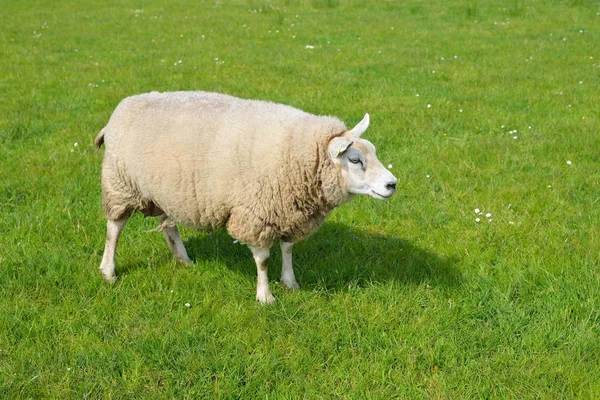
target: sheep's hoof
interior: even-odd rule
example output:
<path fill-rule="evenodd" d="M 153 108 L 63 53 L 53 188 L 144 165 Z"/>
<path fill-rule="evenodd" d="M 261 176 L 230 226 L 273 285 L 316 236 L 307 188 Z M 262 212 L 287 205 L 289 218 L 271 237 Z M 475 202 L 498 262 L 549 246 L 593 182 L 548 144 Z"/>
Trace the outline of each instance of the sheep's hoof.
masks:
<path fill-rule="evenodd" d="M 182 258 L 184 257 L 177 257 L 176 260 L 180 263 L 184 265 L 191 265 L 193 263 L 191 259 L 188 257 Z"/>
<path fill-rule="evenodd" d="M 269 292 L 265 293 L 257 293 L 256 300 L 261 304 L 271 304 L 275 302 L 275 299 L 273 295 Z"/>
<path fill-rule="evenodd" d="M 288 281 L 282 279 L 281 282 L 283 285 L 285 287 L 290 290 L 299 290 L 300 288 L 300 286 L 296 280 Z"/>
<path fill-rule="evenodd" d="M 113 274 L 114 275 L 109 275 L 103 274 L 105 273 L 101 271 L 103 277 L 106 282 L 111 283 L 115 283 L 117 280 L 117 276 Z"/>

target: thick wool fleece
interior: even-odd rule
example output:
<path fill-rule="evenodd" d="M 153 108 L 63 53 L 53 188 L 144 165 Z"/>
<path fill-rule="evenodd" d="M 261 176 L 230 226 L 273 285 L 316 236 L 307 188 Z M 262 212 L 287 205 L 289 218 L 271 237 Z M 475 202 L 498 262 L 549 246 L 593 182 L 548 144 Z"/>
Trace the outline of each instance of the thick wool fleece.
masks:
<path fill-rule="evenodd" d="M 345 125 L 336 118 L 312 115 L 288 106 L 261 101 L 244 100 L 222 94 L 202 92 L 179 92 L 163 93 L 154 92 L 126 98 L 120 103 L 107 125 L 96 138 L 96 145 L 106 145 L 102 174 L 103 204 L 107 218 L 114 220 L 123 219 L 137 209 L 148 215 L 166 214 L 169 224 L 179 223 L 197 228 L 226 226 L 231 236 L 248 245 L 269 248 L 278 237 L 288 242 L 295 242 L 314 232 L 333 208 L 348 199 L 348 193 L 340 187 L 338 173 L 328 156 L 327 147 L 330 140 L 347 132 Z"/>

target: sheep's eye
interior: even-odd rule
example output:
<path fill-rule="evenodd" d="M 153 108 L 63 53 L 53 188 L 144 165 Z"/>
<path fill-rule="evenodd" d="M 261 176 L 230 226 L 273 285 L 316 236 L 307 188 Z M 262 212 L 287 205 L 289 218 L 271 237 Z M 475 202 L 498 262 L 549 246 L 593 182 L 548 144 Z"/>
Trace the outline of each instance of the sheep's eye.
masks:
<path fill-rule="evenodd" d="M 354 164 L 356 164 L 361 163 L 362 165 L 362 163 L 360 159 L 358 158 L 349 158 L 349 161 Z"/>

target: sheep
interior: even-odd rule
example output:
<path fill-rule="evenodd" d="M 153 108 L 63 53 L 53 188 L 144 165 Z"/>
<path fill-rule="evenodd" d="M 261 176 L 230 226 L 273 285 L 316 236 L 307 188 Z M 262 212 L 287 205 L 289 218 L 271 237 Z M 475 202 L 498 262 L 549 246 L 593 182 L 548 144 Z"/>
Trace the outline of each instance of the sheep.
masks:
<path fill-rule="evenodd" d="M 232 237 L 250 248 L 257 267 L 257 285 L 256 300 L 261 303 L 272 303 L 274 298 L 269 289 L 267 270 L 270 249 L 278 238 L 282 254 L 281 282 L 287 289 L 299 289 L 292 265 L 292 245 L 314 232 L 322 223 L 330 211 L 358 194 L 366 194 L 378 199 L 386 199 L 395 194 L 397 179 L 378 161 L 374 145 L 361 137 L 369 125 L 369 114 L 350 131 L 338 118 L 313 115 L 289 106 L 258 100 L 246 100 L 223 94 L 197 91 L 154 92 L 127 97 L 121 102 L 95 140 L 97 147 L 105 145 L 101 179 L 103 209 L 107 219 L 106 243 L 100 270 L 106 281 L 115 282 L 115 252 L 120 234 L 126 222 L 134 211 L 159 218 L 160 228 L 174 257 L 181 263 L 191 264 L 176 224 L 199 228 L 225 227 Z"/>

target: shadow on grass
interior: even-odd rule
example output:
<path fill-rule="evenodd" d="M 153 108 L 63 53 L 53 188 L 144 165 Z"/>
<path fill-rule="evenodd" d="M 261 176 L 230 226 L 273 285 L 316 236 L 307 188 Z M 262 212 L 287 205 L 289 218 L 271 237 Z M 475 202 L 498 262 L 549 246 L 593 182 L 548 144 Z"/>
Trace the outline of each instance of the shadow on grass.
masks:
<path fill-rule="evenodd" d="M 451 286 L 457 285 L 462 279 L 455 265 L 459 260 L 438 255 L 413 245 L 407 240 L 364 231 L 333 222 L 326 222 L 316 233 L 294 246 L 294 268 L 298 281 L 303 288 L 322 287 L 331 290 L 343 290 L 351 286 L 363 286 L 371 282 L 395 281 L 401 284 L 419 284 L 426 283 L 434 285 Z M 191 258 L 195 261 L 210 260 L 223 262 L 232 270 L 256 278 L 256 268 L 250 250 L 245 246 L 235 242 L 223 229 L 210 234 L 201 232 L 188 238 L 185 245 Z M 281 269 L 281 256 L 277 242 L 271 249 L 271 255 L 269 277 L 271 281 L 279 280 Z"/>

